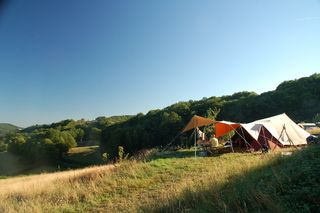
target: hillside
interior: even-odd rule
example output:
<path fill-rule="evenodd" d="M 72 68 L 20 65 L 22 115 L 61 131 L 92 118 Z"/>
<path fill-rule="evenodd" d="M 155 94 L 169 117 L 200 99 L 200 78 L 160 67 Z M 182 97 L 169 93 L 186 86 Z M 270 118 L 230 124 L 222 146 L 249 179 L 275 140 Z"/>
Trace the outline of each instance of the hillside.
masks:
<path fill-rule="evenodd" d="M 57 173 L 6 179 L 0 181 L 0 212 L 7 212 L 106 212 L 316 212 L 320 207 L 319 199 L 320 195 L 319 167 L 320 163 L 320 146 L 312 146 L 294 153 L 290 156 L 282 156 L 278 153 L 261 154 L 239 153 L 230 153 L 204 158 L 193 158 L 193 150 L 186 150 L 175 153 L 155 153 L 144 162 L 136 162 L 132 161 L 120 163 L 113 166 L 103 166 Z"/>
<path fill-rule="evenodd" d="M 102 133 L 102 138 L 101 145 L 108 153 L 112 155 L 116 154 L 118 146 L 123 146 L 127 152 L 132 153 L 144 148 L 148 148 L 158 146 L 163 146 L 169 143 L 186 124 L 194 114 L 219 120 L 228 120 L 236 122 L 250 122 L 254 120 L 279 114 L 285 113 L 290 117 L 297 122 L 304 121 L 312 121 L 315 117 L 319 117 L 320 111 L 320 74 L 313 74 L 313 75 L 295 80 L 286 81 L 282 83 L 273 91 L 266 92 L 259 95 L 253 92 L 239 92 L 229 96 L 204 98 L 198 101 L 180 102 L 167 107 L 161 110 L 151 110 L 145 115 L 141 113 L 126 121 L 106 128 Z M 188 135 L 179 138 L 175 141 L 177 145 L 181 145 L 188 146 L 192 145 L 192 141 L 188 140 Z"/>
<path fill-rule="evenodd" d="M 20 128 L 11 124 L 4 123 L 0 123 L 0 137 L 2 137 L 9 133 L 13 133 L 17 131 Z"/>
<path fill-rule="evenodd" d="M 5 138 L 1 151 L 7 150 L 11 153 L 32 164 L 36 162 L 40 162 L 44 161 L 50 163 L 56 167 L 62 164 L 71 164 L 62 157 L 67 153 L 69 149 L 80 146 L 85 147 L 99 144 L 101 139 L 101 132 L 108 127 L 126 121 L 133 116 L 123 115 L 125 116 L 99 117 L 92 121 L 67 119 L 62 121 L 46 125 L 34 125 L 21 130 Z M 87 166 L 90 162 L 82 164 Z"/>

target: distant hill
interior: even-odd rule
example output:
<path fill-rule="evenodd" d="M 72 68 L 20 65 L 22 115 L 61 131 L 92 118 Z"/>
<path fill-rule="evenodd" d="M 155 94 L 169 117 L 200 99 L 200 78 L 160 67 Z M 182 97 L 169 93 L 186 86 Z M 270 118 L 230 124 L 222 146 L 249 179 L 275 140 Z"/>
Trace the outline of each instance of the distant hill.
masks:
<path fill-rule="evenodd" d="M 0 123 L 0 138 L 2 135 L 2 137 L 9 133 L 13 133 L 19 130 L 20 128 L 11 124 L 5 123 Z"/>

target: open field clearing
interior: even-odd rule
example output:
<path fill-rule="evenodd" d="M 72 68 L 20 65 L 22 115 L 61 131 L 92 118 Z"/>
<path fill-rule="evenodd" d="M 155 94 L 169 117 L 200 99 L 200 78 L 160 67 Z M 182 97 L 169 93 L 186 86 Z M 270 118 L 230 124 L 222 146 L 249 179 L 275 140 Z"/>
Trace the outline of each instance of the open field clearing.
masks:
<path fill-rule="evenodd" d="M 212 157 L 192 157 L 194 152 L 186 150 L 175 153 L 163 153 L 154 155 L 152 159 L 144 162 L 135 162 L 129 161 L 111 166 L 103 166 L 84 169 L 0 180 L 1 201 L 0 208 L 2 212 L 82 212 L 86 211 L 111 212 L 179 212 L 194 211 L 198 212 L 205 211 L 229 212 L 236 211 L 288 211 L 294 209 L 310 210 L 319 207 L 319 181 L 314 178 L 319 176 L 319 147 L 311 147 L 295 153 L 291 156 L 282 156 L 278 153 L 271 153 L 263 155 L 258 153 L 229 153 Z"/>

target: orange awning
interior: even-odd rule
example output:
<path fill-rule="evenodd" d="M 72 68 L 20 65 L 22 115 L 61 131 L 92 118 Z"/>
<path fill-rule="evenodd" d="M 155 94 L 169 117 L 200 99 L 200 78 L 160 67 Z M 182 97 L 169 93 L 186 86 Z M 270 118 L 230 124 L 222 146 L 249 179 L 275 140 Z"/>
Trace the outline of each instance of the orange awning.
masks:
<path fill-rule="evenodd" d="M 189 130 L 193 129 L 197 127 L 205 126 L 211 124 L 215 122 L 214 120 L 206 118 L 200 116 L 194 115 L 186 126 L 182 131 L 183 132 L 185 132 Z"/>
<path fill-rule="evenodd" d="M 231 131 L 236 129 L 236 128 L 240 127 L 240 124 L 239 123 L 235 123 L 227 121 L 218 121 L 218 123 L 217 121 L 215 125 L 216 133 L 216 137 L 220 137 L 226 134 Z"/>

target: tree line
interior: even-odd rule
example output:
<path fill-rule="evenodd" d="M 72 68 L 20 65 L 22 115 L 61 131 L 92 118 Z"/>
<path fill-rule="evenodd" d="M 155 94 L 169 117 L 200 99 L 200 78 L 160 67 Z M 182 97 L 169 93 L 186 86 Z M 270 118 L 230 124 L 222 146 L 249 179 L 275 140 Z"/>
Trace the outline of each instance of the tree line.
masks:
<path fill-rule="evenodd" d="M 64 153 L 68 152 L 69 149 L 76 146 L 81 146 L 99 144 L 101 139 L 101 132 L 109 126 L 129 119 L 132 116 L 115 116 L 111 117 L 99 117 L 92 121 L 87 121 L 83 119 L 77 121 L 70 119 L 48 125 L 35 125 L 13 133 L 8 134 L 0 140 L 0 145 L 4 144 L 8 151 L 12 153 L 20 156 L 26 160 L 33 162 L 41 160 L 45 160 L 51 162 L 61 161 Z"/>

